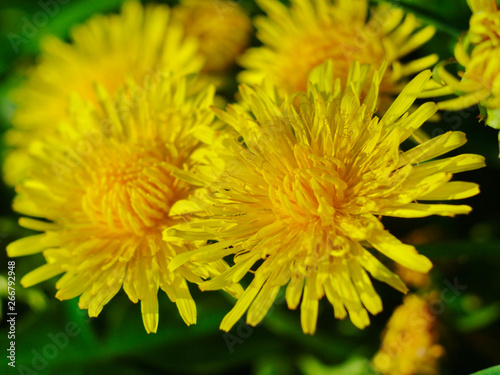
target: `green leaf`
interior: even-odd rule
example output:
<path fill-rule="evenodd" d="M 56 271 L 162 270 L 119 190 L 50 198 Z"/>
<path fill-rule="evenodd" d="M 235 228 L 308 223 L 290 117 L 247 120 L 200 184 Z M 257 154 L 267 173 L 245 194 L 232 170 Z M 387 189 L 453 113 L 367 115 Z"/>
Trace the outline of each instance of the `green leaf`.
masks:
<path fill-rule="evenodd" d="M 304 375 L 377 375 L 378 373 L 366 358 L 360 357 L 352 357 L 340 365 L 334 366 L 326 366 L 314 357 L 308 356 L 300 359 L 299 364 Z"/>
<path fill-rule="evenodd" d="M 457 328 L 463 332 L 469 332 L 484 328 L 488 326 L 497 320 L 500 316 L 500 303 L 494 303 L 471 313 L 466 316 L 459 318 L 456 322 Z"/>
<path fill-rule="evenodd" d="M 470 375 L 500 375 L 500 366 L 496 366 L 483 370 Z"/>
<path fill-rule="evenodd" d="M 67 37 L 71 28 L 76 24 L 84 21 L 95 14 L 112 11 L 118 8 L 125 0 L 104 0 L 92 2 L 81 0 L 77 1 L 71 1 L 66 4 L 61 4 L 57 3 L 57 7 L 42 8 L 37 2 L 37 6 L 24 11 L 14 8 L 7 9 L 13 14 L 9 17 L 12 21 L 5 35 L 0 35 L 5 41 L 5 46 L 1 51 L 5 55 L 5 59 L 14 57 L 16 53 L 25 54 L 33 54 L 39 51 L 40 42 L 46 35 L 53 35 L 63 38 Z M 7 64 L 6 60 L 1 63 Z"/>
<path fill-rule="evenodd" d="M 61 12 L 52 21 L 47 28 L 41 35 L 40 38 L 47 34 L 52 34 L 61 37 L 65 37 L 72 26 L 83 21 L 96 14 L 109 12 L 119 8 L 119 7 L 125 0 L 109 0 L 90 2 L 81 0 L 76 2 L 69 2 L 65 5 L 61 5 Z"/>
<path fill-rule="evenodd" d="M 256 362 L 255 369 L 255 375 L 272 375 L 276 374 L 285 375 L 291 375 L 295 373 L 291 361 L 287 360 L 285 356 L 278 356 L 274 354 L 273 356 L 265 356 Z"/>

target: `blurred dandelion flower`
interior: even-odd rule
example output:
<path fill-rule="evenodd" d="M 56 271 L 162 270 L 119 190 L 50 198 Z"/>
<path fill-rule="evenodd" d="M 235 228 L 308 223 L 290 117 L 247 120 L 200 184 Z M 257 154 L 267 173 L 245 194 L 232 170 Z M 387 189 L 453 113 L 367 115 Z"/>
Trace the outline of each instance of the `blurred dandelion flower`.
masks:
<path fill-rule="evenodd" d="M 433 97 L 454 94 L 459 97 L 439 102 L 438 109 L 451 111 L 460 110 L 478 104 L 482 113 L 482 117 L 486 120 L 486 124 L 496 129 L 500 129 L 500 14 L 495 0 L 468 0 L 469 4 L 473 12 L 470 22 L 470 30 L 457 43 L 455 49 L 455 58 L 464 70 L 459 73 L 460 79 L 447 72 L 444 63 L 439 64 L 435 71 L 438 83 L 442 86 L 426 92 L 420 97 Z"/>
<path fill-rule="evenodd" d="M 199 45 L 201 55 L 205 58 L 204 73 L 222 73 L 234 64 L 237 56 L 248 46 L 252 25 L 250 19 L 236 2 L 225 0 L 183 0 L 180 5 L 173 9 L 173 19 L 181 23 L 184 27 L 187 36 L 197 40 Z"/>
<path fill-rule="evenodd" d="M 439 336 L 435 317 L 430 308 L 430 301 L 434 294 L 424 297 L 411 294 L 404 298 L 403 304 L 396 309 L 390 319 L 384 332 L 381 347 L 372 362 L 375 368 L 383 375 L 434 375 L 439 374 L 438 360 L 444 355 L 444 348 L 438 344 Z"/>
<path fill-rule="evenodd" d="M 21 256 L 43 252 L 46 264 L 24 276 L 20 283 L 27 287 L 63 273 L 56 285 L 58 290 L 56 297 L 62 300 L 80 296 L 79 305 L 82 309 L 88 309 L 89 315 L 94 318 L 122 287 L 134 303 L 140 301 L 144 325 L 148 333 L 156 332 L 159 318 L 157 293 L 159 288 L 163 289 L 171 300 L 176 303 L 181 316 L 188 325 L 196 323 L 196 309 L 185 280 L 198 283 L 227 269 L 227 265 L 220 260 L 201 266 L 190 264 L 171 273 L 166 267 L 175 255 L 191 249 L 179 241 L 166 243 L 162 239 L 162 229 L 177 222 L 175 217 L 169 217 L 169 210 L 176 200 L 187 198 L 192 186 L 173 177 L 170 171 L 172 165 L 189 170 L 196 163 L 193 154 L 199 142 L 194 135 L 198 126 L 209 126 L 214 118 L 210 108 L 214 94 L 213 88 L 207 88 L 196 95 L 186 96 L 188 83 L 183 79 L 162 78 L 157 81 L 148 81 L 147 90 L 131 82 L 113 98 L 101 85 L 97 91 L 98 108 L 75 99 L 71 123 L 61 125 L 60 136 L 47 137 L 46 141 L 36 143 L 32 148 L 34 162 L 30 177 L 17 187 L 18 194 L 14 202 L 14 209 L 22 214 L 41 219 L 21 218 L 20 225 L 44 233 L 17 240 L 7 247 L 8 256 Z M 240 287 L 235 285 L 229 291 L 237 296 Z"/>
<path fill-rule="evenodd" d="M 97 15 L 84 24 L 74 28 L 71 34 L 72 43 L 68 44 L 54 37 L 50 37 L 44 40 L 40 61 L 29 74 L 27 81 L 13 92 L 13 101 L 17 107 L 12 120 L 13 129 L 6 134 L 6 142 L 13 148 L 4 165 L 4 179 L 9 184 L 14 185 L 25 177 L 31 163 L 26 152 L 32 142 L 54 131 L 60 121 L 67 119 L 70 95 L 77 94 L 86 99 L 97 102 L 94 86 L 98 82 L 112 94 L 125 85 L 127 77 L 142 83 L 149 77 L 157 77 L 168 71 L 176 72 L 180 75 L 200 71 L 204 60 L 197 56 L 197 41 L 184 39 L 182 27 L 170 24 L 170 9 L 163 5 L 150 5 L 143 7 L 137 0 L 124 3 L 121 15 Z"/>
<path fill-rule="evenodd" d="M 470 20 L 470 29 L 468 33 L 469 42 L 475 45 L 481 44 L 483 48 L 496 47 L 500 47 L 500 16 L 496 2 L 496 0 L 468 0 L 468 2 L 473 14 Z"/>
<path fill-rule="evenodd" d="M 374 8 L 368 20 L 369 4 L 368 0 L 291 0 L 291 9 L 276 0 L 256 0 L 262 9 L 267 12 L 267 17 L 261 16 L 256 18 L 257 37 L 265 44 L 261 47 L 249 49 L 239 61 L 246 70 L 239 75 L 240 82 L 251 84 L 260 84 L 266 77 L 274 84 L 290 93 L 307 90 L 307 78 L 312 69 L 327 60 L 332 58 L 334 74 L 344 85 L 347 80 L 351 63 L 355 61 L 372 65 L 370 76 L 386 61 L 389 63 L 388 72 L 382 80 L 379 87 L 383 110 L 390 105 L 389 100 L 394 94 L 398 94 L 404 86 L 405 77 L 418 73 L 436 63 L 438 58 L 435 54 L 403 64 L 400 60 L 432 38 L 435 31 L 434 27 L 428 26 L 415 32 L 420 25 L 413 14 L 405 15 L 401 9 L 390 7 L 387 3 Z"/>
<path fill-rule="evenodd" d="M 303 331 L 310 334 L 315 332 L 319 300 L 325 295 L 333 306 L 337 318 L 349 317 L 356 326 L 362 328 L 370 323 L 366 309 L 374 315 L 382 310 L 382 303 L 366 272 L 402 292 L 407 290 L 403 282 L 365 248 L 371 247 L 409 269 L 427 273 L 432 263 L 412 246 L 404 244 L 384 229 L 379 216 L 411 218 L 433 215 L 451 216 L 468 213 L 472 208 L 465 205 L 436 204 L 432 201 L 460 199 L 472 196 L 480 192 L 476 184 L 464 182 L 449 182 L 453 173 L 479 168 L 484 165 L 484 158 L 477 155 L 462 155 L 435 161 L 430 160 L 464 144 L 466 140 L 462 132 L 449 132 L 403 152 L 399 145 L 438 110 L 434 103 L 426 103 L 411 114 L 407 112 L 431 75 L 430 71 L 423 72 L 406 87 L 381 119 L 374 117 L 382 76 L 377 72 L 369 74 L 370 67 L 353 64 L 344 91 L 339 79 L 333 80 L 334 63 L 329 61 L 313 71 L 307 91 L 281 97 L 275 89 L 251 88 L 243 84 L 240 90 L 244 106 L 229 106 L 227 112 L 217 110 L 218 117 L 232 127 L 205 154 L 207 164 L 193 175 L 182 175 L 190 182 L 202 186 L 190 199 L 177 202 L 171 210 L 176 214 L 192 215 L 193 221 L 166 229 L 164 238 L 179 237 L 194 240 L 218 240 L 192 252 L 178 255 L 168 266 L 173 270 L 189 261 L 204 262 L 235 254 L 232 269 L 200 285 L 201 290 L 215 290 L 235 284 L 250 270 L 254 270 L 253 280 L 220 326 L 228 331 L 248 309 L 247 323 L 254 326 L 262 320 L 272 305 L 281 286 L 285 285 L 288 308 L 295 309 L 301 300 L 301 320 Z M 366 80 L 370 87 L 364 99 L 359 99 Z"/>

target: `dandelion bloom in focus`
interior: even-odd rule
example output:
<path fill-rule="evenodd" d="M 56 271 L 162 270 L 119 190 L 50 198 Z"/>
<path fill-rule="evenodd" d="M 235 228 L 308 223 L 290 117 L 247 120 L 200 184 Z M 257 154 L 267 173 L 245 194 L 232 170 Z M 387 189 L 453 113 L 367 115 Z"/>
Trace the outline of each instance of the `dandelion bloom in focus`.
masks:
<path fill-rule="evenodd" d="M 227 331 L 248 311 L 246 320 L 249 325 L 258 325 L 272 305 L 281 286 L 286 285 L 286 299 L 289 309 L 295 309 L 301 301 L 301 320 L 303 331 L 310 334 L 315 332 L 319 300 L 325 295 L 334 308 L 335 316 L 341 319 L 349 315 L 352 322 L 361 329 L 370 323 L 367 310 L 374 315 L 382 310 L 382 303 L 367 273 L 402 292 L 407 290 L 403 282 L 377 259 L 367 248 L 372 248 L 405 267 L 421 272 L 428 272 L 432 263 L 412 246 L 404 244 L 384 229 L 379 216 L 417 218 L 432 215 L 452 216 L 470 212 L 470 206 L 432 203 L 437 201 L 466 198 L 478 193 L 478 185 L 465 182 L 449 182 L 453 173 L 480 168 L 485 159 L 477 155 L 462 155 L 434 161 L 428 161 L 464 144 L 466 140 L 462 132 L 449 132 L 403 152 L 398 146 L 438 110 L 434 103 L 426 103 L 411 114 L 407 112 L 431 75 L 430 71 L 423 72 L 407 86 L 381 119 L 374 117 L 382 77 L 377 71 L 366 81 L 370 67 L 353 64 L 345 90 L 341 89 L 340 79 L 333 80 L 333 63 L 329 61 L 313 71 L 307 92 L 281 96 L 275 88 L 251 88 L 245 85 L 240 88 L 243 105 L 228 106 L 227 112 L 217 111 L 218 116 L 233 130 L 222 133 L 211 149 L 205 152 L 206 165 L 186 180 L 203 186 L 188 199 L 177 202 L 171 210 L 177 214 L 191 215 L 192 221 L 165 230 L 165 238 L 178 237 L 194 240 L 218 240 L 187 254 L 180 254 L 170 264 L 169 269 L 175 269 L 189 261 L 201 262 L 210 261 L 234 254 L 234 265 L 226 272 L 201 284 L 201 290 L 215 290 L 235 284 L 251 269 L 254 279 L 222 322 L 221 328 Z M 364 99 L 359 100 L 365 81 L 369 88 Z"/>
<path fill-rule="evenodd" d="M 500 14 L 495 0 L 468 0 L 469 4 L 473 12 L 470 22 L 470 28 L 467 34 L 460 38 L 455 48 L 455 58 L 462 67 L 458 78 L 447 72 L 443 63 L 436 68 L 436 76 L 441 87 L 426 92 L 422 97 L 433 97 L 453 94 L 459 96 L 439 103 L 439 109 L 453 111 L 464 109 L 478 104 L 486 124 L 496 129 L 500 129 Z"/>
<path fill-rule="evenodd" d="M 375 7 L 368 18 L 369 2 L 365 0 L 292 0 L 290 9 L 276 0 L 256 0 L 267 15 L 256 18 L 257 37 L 262 41 L 263 46 L 249 49 L 240 60 L 242 66 L 247 69 L 238 76 L 241 82 L 249 84 L 259 84 L 266 78 L 279 88 L 283 89 L 290 93 L 306 90 L 309 73 L 315 67 L 329 59 L 333 60 L 333 68 L 335 76 L 341 79 L 343 85 L 347 80 L 351 63 L 355 61 L 372 65 L 371 76 L 386 60 L 389 64 L 389 70 L 380 83 L 380 98 L 384 103 L 384 110 L 389 106 L 389 99 L 404 87 L 404 77 L 418 73 L 434 64 L 438 59 L 436 55 L 429 56 L 403 64 L 400 60 L 432 38 L 436 29 L 430 26 L 417 30 L 420 25 L 413 14 L 405 15 L 401 9 L 391 7 L 386 4 Z"/>
<path fill-rule="evenodd" d="M 35 218 L 20 218 L 20 224 L 24 227 L 44 232 L 12 243 L 7 248 L 8 256 L 22 256 L 42 252 L 47 263 L 24 276 L 20 283 L 27 287 L 64 273 L 55 286 L 58 290 L 56 297 L 63 300 L 80 296 L 79 305 L 82 309 L 88 309 L 89 315 L 94 318 L 122 287 L 133 303 L 140 301 L 144 325 L 148 332 L 156 332 L 158 323 L 158 288 L 163 289 L 175 304 L 187 325 L 196 323 L 196 309 L 185 280 L 198 283 L 229 268 L 222 260 L 202 265 L 190 264 L 173 272 L 167 269 L 170 260 L 177 254 L 190 250 L 179 241 L 166 243 L 162 239 L 162 229 L 177 222 L 175 217 L 169 217 L 170 208 L 178 200 L 188 197 L 192 186 L 173 177 L 170 171 L 173 166 L 189 170 L 196 162 L 193 155 L 199 143 L 194 135 L 198 126 L 209 126 L 214 117 L 209 108 L 215 92 L 210 87 L 195 95 L 186 95 L 188 83 L 182 78 L 179 82 L 165 78 L 156 81 L 148 80 L 146 87 L 131 83 L 113 98 L 100 85 L 98 91 L 99 108 L 75 99 L 70 123 L 61 125 L 60 136 L 47 137 L 45 141 L 36 143 L 32 148 L 33 168 L 28 179 L 18 186 L 13 208 L 20 213 Z M 228 291 L 238 295 L 240 286 L 235 286 Z"/>
<path fill-rule="evenodd" d="M 432 295 L 424 297 L 409 294 L 404 300 L 403 304 L 395 310 L 388 323 L 383 336 L 381 348 L 371 362 L 381 375 L 434 375 L 439 374 L 439 360 L 444 354 L 444 348 L 438 344 L 439 334 L 435 316 L 432 312 L 430 303 Z"/>
<path fill-rule="evenodd" d="M 233 65 L 237 56 L 244 51 L 249 42 L 252 27 L 250 19 L 236 2 L 225 0 L 183 0 L 180 5 L 173 9 L 173 19 L 181 23 L 184 27 L 187 37 L 191 37 L 198 41 L 200 53 L 205 59 L 204 72 L 209 73 L 222 73 Z"/>
<path fill-rule="evenodd" d="M 170 23 L 170 9 L 163 5 L 150 5 L 143 7 L 139 2 L 129 1 L 123 5 L 122 13 L 118 15 L 96 15 L 84 24 L 73 28 L 71 35 L 72 43 L 68 44 L 52 36 L 43 42 L 40 62 L 29 72 L 26 82 L 12 94 L 16 109 L 12 120 L 13 128 L 6 134 L 6 143 L 13 148 L 4 165 L 4 178 L 8 184 L 14 185 L 25 177 L 30 165 L 27 150 L 32 142 L 54 132 L 59 122 L 67 119 L 70 97 L 75 94 L 97 103 L 94 86 L 97 82 L 113 94 L 130 78 L 142 83 L 148 78 L 161 76 L 164 72 L 171 71 L 180 75 L 200 71 L 204 62 L 197 54 L 197 41 L 185 40 L 182 28 Z"/>

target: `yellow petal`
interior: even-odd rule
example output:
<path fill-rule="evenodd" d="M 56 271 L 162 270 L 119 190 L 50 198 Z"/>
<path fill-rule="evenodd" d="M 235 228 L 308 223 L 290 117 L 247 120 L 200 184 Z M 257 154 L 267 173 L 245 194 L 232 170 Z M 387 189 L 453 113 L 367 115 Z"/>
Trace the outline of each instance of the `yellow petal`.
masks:
<path fill-rule="evenodd" d="M 304 277 L 298 275 L 293 277 L 292 277 L 288 285 L 287 285 L 285 297 L 287 302 L 288 308 L 293 310 L 297 308 L 301 298 L 304 285 Z"/>
<path fill-rule="evenodd" d="M 432 263 L 425 256 L 418 254 L 416 250 L 413 246 L 404 244 L 385 230 L 375 230 L 367 241 L 383 254 L 405 267 L 418 272 L 428 272 L 432 267 Z"/>
<path fill-rule="evenodd" d="M 45 234 L 39 234 L 32 236 L 22 238 L 11 243 L 7 246 L 6 250 L 9 257 L 14 257 L 21 256 L 30 255 L 38 253 L 42 251 L 48 247 L 43 240 L 47 238 Z"/>
<path fill-rule="evenodd" d="M 469 5 L 471 9 L 474 13 L 482 11 L 488 12 L 492 12 L 492 13 L 497 11 L 497 6 L 495 0 L 467 0 Z"/>
<path fill-rule="evenodd" d="M 44 281 L 64 272 L 60 264 L 46 264 L 41 266 L 25 275 L 21 280 L 21 284 L 26 288 Z"/>
<path fill-rule="evenodd" d="M 280 289 L 280 286 L 272 285 L 271 281 L 268 280 L 254 300 L 248 310 L 246 321 L 248 325 L 254 326 L 258 325 L 267 314 L 269 310 L 273 304 Z"/>
<path fill-rule="evenodd" d="M 188 326 L 196 323 L 196 306 L 194 301 L 189 291 L 186 281 L 183 279 L 178 283 L 174 284 L 173 288 L 176 297 L 175 302 L 181 316 L 184 321 Z"/>
<path fill-rule="evenodd" d="M 380 262 L 379 260 L 370 253 L 367 250 L 363 249 L 363 254 L 359 261 L 362 266 L 376 279 L 380 281 L 384 282 L 389 285 L 403 293 L 407 293 L 408 289 L 401 279 Z"/>
<path fill-rule="evenodd" d="M 235 305 L 231 310 L 223 319 L 220 325 L 220 329 L 225 331 L 229 331 L 234 325 L 242 316 L 256 297 L 265 281 L 265 279 L 254 279 L 252 282 L 247 288 Z"/>
<path fill-rule="evenodd" d="M 398 96 L 382 118 L 381 122 L 385 124 L 386 126 L 391 125 L 397 120 L 405 113 L 407 112 L 425 86 L 428 81 L 432 75 L 431 71 L 429 70 L 421 73 L 410 82 L 406 86 Z"/>
<path fill-rule="evenodd" d="M 314 334 L 316 329 L 317 320 L 318 314 L 318 305 L 319 305 L 317 288 L 316 281 L 316 273 L 312 273 L 307 277 L 304 289 L 304 293 L 301 305 L 301 324 L 304 334 Z"/>
<path fill-rule="evenodd" d="M 431 139 L 411 149 L 400 156 L 398 167 L 401 167 L 407 164 L 413 164 L 429 160 L 446 153 L 459 147 L 466 143 L 466 138 L 464 132 L 448 132 L 437 137 Z"/>
<path fill-rule="evenodd" d="M 361 300 L 363 304 L 371 314 L 378 314 L 382 309 L 382 302 L 379 296 L 375 291 L 371 282 L 368 276 L 361 266 L 357 259 L 350 259 L 348 262 L 351 278 L 357 290 Z"/>
<path fill-rule="evenodd" d="M 450 200 L 463 199 L 471 197 L 480 193 L 478 184 L 473 183 L 457 181 L 452 181 L 441 186 L 429 193 L 422 196 L 418 196 L 417 199 L 422 200 Z"/>
<path fill-rule="evenodd" d="M 158 325 L 159 319 L 159 312 L 157 294 L 147 294 L 141 301 L 141 310 L 143 321 L 144 326 L 148 334 L 149 333 L 156 333 Z"/>
<path fill-rule="evenodd" d="M 464 205 L 432 204 L 410 203 L 406 205 L 395 207 L 386 207 L 381 209 L 376 213 L 386 216 L 406 218 L 420 218 L 433 215 L 448 216 L 452 217 L 458 214 L 468 214 L 472 209 L 470 206 Z"/>

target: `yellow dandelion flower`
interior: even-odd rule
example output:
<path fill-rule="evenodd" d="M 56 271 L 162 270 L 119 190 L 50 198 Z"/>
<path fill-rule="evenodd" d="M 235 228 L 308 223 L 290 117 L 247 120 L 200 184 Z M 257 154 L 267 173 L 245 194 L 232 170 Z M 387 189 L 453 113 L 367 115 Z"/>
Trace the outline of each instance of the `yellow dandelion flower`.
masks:
<path fill-rule="evenodd" d="M 476 45 L 484 43 L 491 47 L 496 47 L 500 46 L 500 16 L 496 2 L 496 0 L 468 0 L 469 5 L 473 13 L 470 20 L 470 28 L 468 35 L 469 42 Z"/>
<path fill-rule="evenodd" d="M 201 55 L 205 58 L 204 73 L 222 73 L 234 64 L 236 58 L 248 45 L 252 28 L 250 19 L 236 2 L 227 0 L 183 0 L 180 5 L 173 9 L 173 19 L 179 22 L 184 26 L 187 36 L 198 40 Z"/>
<path fill-rule="evenodd" d="M 175 269 L 189 261 L 203 262 L 234 254 L 234 264 L 230 270 L 200 285 L 201 290 L 216 290 L 237 282 L 254 267 L 254 278 L 220 326 L 228 331 L 248 309 L 247 323 L 254 326 L 262 320 L 271 306 L 281 286 L 286 285 L 286 300 L 289 308 L 294 309 L 301 303 L 301 320 L 303 331 L 311 334 L 315 332 L 319 300 L 325 295 L 333 306 L 337 318 L 349 317 L 356 326 L 362 328 L 369 324 L 368 311 L 375 314 L 382 310 L 382 302 L 373 287 L 367 273 L 403 292 L 407 290 L 403 282 L 383 265 L 366 247 L 372 247 L 403 266 L 421 272 L 428 272 L 432 263 L 412 246 L 404 244 L 384 229 L 379 216 L 411 218 L 435 215 L 451 216 L 468 213 L 472 208 L 465 205 L 434 204 L 435 200 L 461 199 L 478 194 L 477 184 L 449 181 L 453 173 L 482 167 L 485 159 L 478 155 L 462 155 L 435 161 L 430 160 L 464 144 L 466 140 L 462 132 L 450 132 L 425 142 L 405 152 L 400 151 L 399 145 L 438 110 L 434 103 L 426 103 L 409 115 L 407 111 L 432 74 L 428 71 L 422 73 L 407 86 L 381 119 L 374 117 L 381 74 L 374 73 L 368 93 L 362 101 L 360 95 L 370 67 L 353 64 L 345 90 L 340 89 L 340 79 L 333 80 L 333 63 L 329 61 L 312 72 L 308 91 L 282 97 L 277 92 L 242 85 L 240 92 L 245 106 L 229 106 L 227 112 L 217 111 L 219 118 L 228 124 L 234 132 L 222 133 L 221 140 L 205 153 L 207 164 L 187 180 L 204 186 L 187 200 L 177 202 L 171 210 L 176 214 L 194 215 L 193 221 L 168 228 L 164 238 L 179 237 L 194 240 L 217 240 L 190 253 L 177 256 L 168 267 Z"/>
<path fill-rule="evenodd" d="M 422 45 L 434 35 L 435 29 L 429 26 L 415 32 L 420 25 L 413 14 L 405 15 L 401 9 L 391 7 L 386 4 L 374 8 L 367 23 L 369 4 L 368 0 L 317 0 L 291 0 L 291 9 L 275 0 L 256 0 L 262 9 L 266 11 L 267 17 L 257 17 L 255 21 L 258 38 L 265 44 L 261 47 L 249 49 L 241 58 L 241 65 L 247 69 L 238 76 L 241 82 L 249 84 L 259 84 L 267 77 L 272 83 L 290 93 L 306 90 L 309 73 L 315 67 L 332 58 L 335 77 L 342 78 L 342 85 L 346 82 L 351 63 L 355 61 L 372 65 L 371 74 L 382 65 L 385 60 L 389 63 L 388 72 L 384 77 L 380 85 L 381 99 L 389 99 L 392 95 L 400 92 L 404 77 L 420 72 L 436 63 L 438 59 L 435 54 L 404 64 L 400 62 L 402 58 Z M 388 107 L 389 103 L 385 103 L 384 107 Z"/>
<path fill-rule="evenodd" d="M 79 305 L 82 309 L 88 309 L 89 315 L 94 318 L 122 287 L 133 303 L 140 301 L 144 325 L 148 333 L 156 332 L 159 318 L 157 293 L 160 287 L 176 305 L 187 325 L 196 323 L 196 308 L 185 280 L 198 283 L 229 268 L 222 260 L 200 266 L 192 263 L 171 273 L 167 268 L 170 260 L 177 254 L 191 250 L 179 241 L 166 243 L 162 239 L 162 229 L 177 222 L 175 217 L 169 217 L 169 210 L 176 201 L 188 196 L 192 186 L 172 176 L 171 167 L 192 168 L 195 162 L 193 155 L 199 142 L 194 136 L 198 125 L 208 126 L 214 118 L 210 110 L 215 90 L 208 88 L 196 95 L 186 96 L 187 85 L 185 79 L 175 82 L 168 77 L 155 81 L 149 80 L 146 88 L 131 83 L 114 98 L 100 85 L 98 91 L 99 109 L 92 105 L 76 104 L 71 122 L 61 127 L 59 136 L 48 137 L 44 142 L 38 142 L 32 149 L 34 161 L 31 176 L 18 186 L 14 209 L 24 215 L 42 219 L 20 218 L 20 225 L 43 233 L 15 241 L 7 247 L 8 256 L 21 256 L 42 252 L 47 263 L 24 276 L 20 283 L 27 287 L 63 273 L 56 285 L 58 299 L 64 300 L 80 296 Z M 228 290 L 235 295 L 239 293 L 237 286 Z"/>
<path fill-rule="evenodd" d="M 172 71 L 181 74 L 197 72 L 202 68 L 203 62 L 200 57 L 196 57 L 197 45 L 196 41 L 184 39 L 182 27 L 170 24 L 170 9 L 163 5 L 150 5 L 143 7 L 138 1 L 125 2 L 120 15 L 95 16 L 84 24 L 74 28 L 71 34 L 72 43 L 68 44 L 54 37 L 44 40 L 39 64 L 29 73 L 27 81 L 13 93 L 13 101 L 17 107 L 12 120 L 13 128 L 6 136 L 6 142 L 14 148 L 4 166 L 4 177 L 8 184 L 14 185 L 24 177 L 29 166 L 26 150 L 33 141 L 53 132 L 59 122 L 67 119 L 70 95 L 77 94 L 86 99 L 97 102 L 94 86 L 96 82 L 101 84 L 112 94 L 125 84 L 127 78 L 132 78 L 139 82 L 143 82 L 150 77 L 156 77 L 165 72 Z"/>
<path fill-rule="evenodd" d="M 444 354 L 444 348 L 438 344 L 439 336 L 436 324 L 436 318 L 430 307 L 430 302 L 432 295 L 425 297 L 420 297 L 416 295 L 408 295 L 404 300 L 403 304 L 396 309 L 390 319 L 383 337 L 381 348 L 372 361 L 375 368 L 383 375 L 434 375 L 439 373 L 438 361 Z"/>
<path fill-rule="evenodd" d="M 458 41 L 455 48 L 455 58 L 464 69 L 459 73 L 460 79 L 447 72 L 444 63 L 439 65 L 436 69 L 436 77 L 441 87 L 425 92 L 421 97 L 433 97 L 453 94 L 459 97 L 443 101 L 438 104 L 439 109 L 452 111 L 464 109 L 479 104 L 487 125 L 500 130 L 500 14 L 495 0 L 468 0 L 469 4 L 473 12 L 470 22 L 470 28 L 467 34 Z"/>

